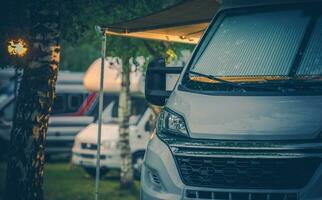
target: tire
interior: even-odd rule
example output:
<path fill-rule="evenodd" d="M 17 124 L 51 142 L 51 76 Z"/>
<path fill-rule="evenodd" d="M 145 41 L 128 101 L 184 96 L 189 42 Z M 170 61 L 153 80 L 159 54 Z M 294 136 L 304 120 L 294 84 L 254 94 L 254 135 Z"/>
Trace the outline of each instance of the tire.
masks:
<path fill-rule="evenodd" d="M 132 155 L 132 163 L 133 175 L 135 180 L 140 180 L 141 174 L 141 170 L 143 162 L 144 156 L 144 152 L 137 152 Z"/>
<path fill-rule="evenodd" d="M 83 167 L 84 171 L 93 178 L 97 177 L 96 176 L 96 168 L 92 167 Z M 108 170 L 104 168 L 103 170 L 101 167 L 100 172 L 100 178 L 105 176 L 107 174 Z"/>

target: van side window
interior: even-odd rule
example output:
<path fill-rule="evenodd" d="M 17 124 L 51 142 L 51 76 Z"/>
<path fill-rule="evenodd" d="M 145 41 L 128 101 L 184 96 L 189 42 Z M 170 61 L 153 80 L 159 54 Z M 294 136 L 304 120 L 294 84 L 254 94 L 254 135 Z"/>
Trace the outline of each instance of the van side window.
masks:
<path fill-rule="evenodd" d="M 151 123 L 151 120 L 148 120 L 145 124 L 144 128 L 146 132 L 150 132 L 149 133 L 154 129 L 154 127 Z"/>
<path fill-rule="evenodd" d="M 83 102 L 84 97 L 82 97 L 86 95 L 80 94 L 72 94 L 68 96 L 68 108 L 69 112 L 77 112 L 78 108 L 79 109 Z"/>
<path fill-rule="evenodd" d="M 16 101 L 13 101 L 13 102 L 9 104 L 6 108 L 3 109 L 3 118 L 8 121 L 12 121 L 14 116 L 14 109 Z"/>
<path fill-rule="evenodd" d="M 118 110 L 119 104 L 118 100 L 117 100 L 114 105 L 112 111 L 112 118 L 113 118 L 117 119 L 118 117 Z"/>
<path fill-rule="evenodd" d="M 147 105 L 145 100 L 141 98 L 137 98 L 133 97 L 131 100 L 132 105 L 131 106 L 131 115 L 138 115 L 142 116 L 146 110 L 147 106 Z"/>

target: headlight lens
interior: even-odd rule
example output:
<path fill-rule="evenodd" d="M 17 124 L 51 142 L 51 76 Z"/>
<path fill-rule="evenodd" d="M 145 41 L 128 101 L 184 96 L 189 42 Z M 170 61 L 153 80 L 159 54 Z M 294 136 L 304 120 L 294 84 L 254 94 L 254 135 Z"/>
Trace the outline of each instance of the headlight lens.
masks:
<path fill-rule="evenodd" d="M 117 147 L 117 141 L 103 141 L 102 144 L 102 148 L 105 149 L 116 149 Z"/>
<path fill-rule="evenodd" d="M 169 134 L 173 134 L 175 135 L 189 137 L 186 125 L 183 117 L 176 113 L 167 109 L 163 109 L 160 113 L 157 125 L 157 132 L 159 132 Z"/>

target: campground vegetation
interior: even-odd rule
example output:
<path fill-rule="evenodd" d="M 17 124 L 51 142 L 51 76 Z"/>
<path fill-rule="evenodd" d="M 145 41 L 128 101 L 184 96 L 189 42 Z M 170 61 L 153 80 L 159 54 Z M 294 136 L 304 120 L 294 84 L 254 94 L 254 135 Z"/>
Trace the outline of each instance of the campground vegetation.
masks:
<path fill-rule="evenodd" d="M 59 160 L 59 162 L 56 161 L 55 163 L 46 163 L 45 167 L 44 180 L 44 199 L 49 200 L 84 200 L 93 199 L 94 187 L 94 182 L 92 178 L 88 175 L 80 168 L 66 162 L 66 160 Z M 130 190 L 119 190 L 119 173 L 115 171 L 111 172 L 101 179 L 101 199 L 116 200 L 139 200 L 139 182 L 135 182 L 134 187 Z M 6 164 L 4 162 L 0 162 L 0 200 L 5 200 L 3 196 L 4 191 L 5 177 L 4 173 L 5 173 Z"/>

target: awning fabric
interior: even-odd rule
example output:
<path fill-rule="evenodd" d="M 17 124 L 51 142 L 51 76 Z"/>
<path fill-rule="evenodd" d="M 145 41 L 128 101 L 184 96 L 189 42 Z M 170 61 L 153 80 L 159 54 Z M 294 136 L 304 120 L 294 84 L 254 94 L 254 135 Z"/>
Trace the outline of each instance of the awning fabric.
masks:
<path fill-rule="evenodd" d="M 219 3 L 215 0 L 184 0 L 178 4 L 156 13 L 125 22 L 105 26 L 106 33 L 109 34 L 122 36 L 139 38 L 160 40 L 174 42 L 178 42 L 196 44 L 199 40 L 214 15 L 218 9 Z"/>

